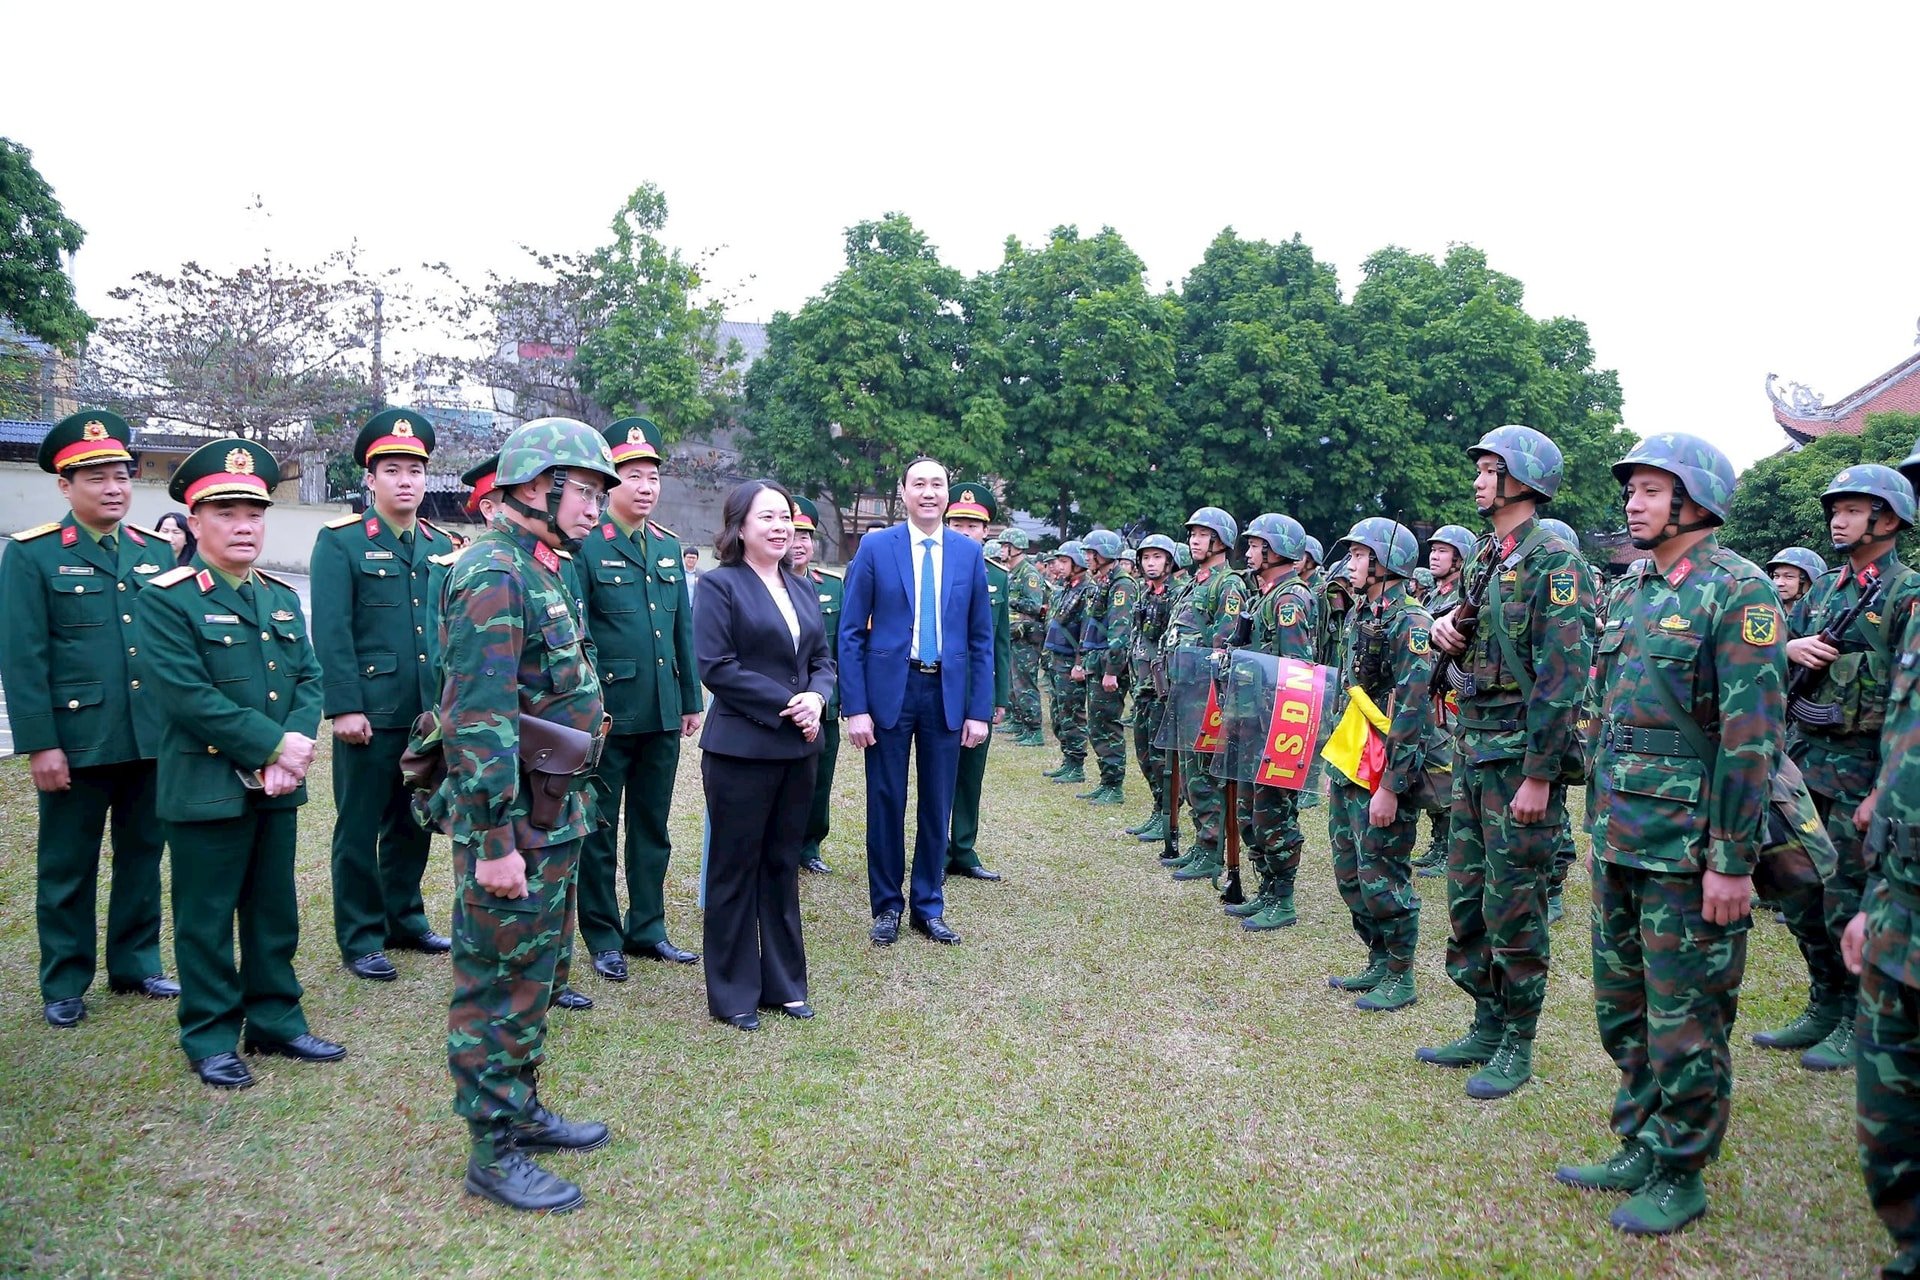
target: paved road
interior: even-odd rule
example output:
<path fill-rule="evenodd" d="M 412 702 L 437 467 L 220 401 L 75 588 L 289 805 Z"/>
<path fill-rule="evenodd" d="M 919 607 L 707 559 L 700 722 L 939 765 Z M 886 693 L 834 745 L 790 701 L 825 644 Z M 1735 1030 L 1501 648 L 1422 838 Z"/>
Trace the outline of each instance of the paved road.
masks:
<path fill-rule="evenodd" d="M 10 724 L 7 718 L 4 685 L 0 683 L 0 755 L 12 755 L 14 750 Z M 292 585 L 300 596 L 303 612 L 311 618 L 310 579 L 306 575 L 284 574 L 274 574 Z M 4 556 L 6 548 L 10 545 L 10 539 L 0 539 L 0 557 Z"/>

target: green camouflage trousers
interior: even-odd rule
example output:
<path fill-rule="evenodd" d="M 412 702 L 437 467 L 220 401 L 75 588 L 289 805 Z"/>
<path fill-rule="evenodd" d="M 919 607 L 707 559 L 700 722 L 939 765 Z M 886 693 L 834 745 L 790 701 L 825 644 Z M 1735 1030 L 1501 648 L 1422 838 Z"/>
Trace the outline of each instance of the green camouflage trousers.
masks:
<path fill-rule="evenodd" d="M 1341 815 L 1341 821 L 1329 823 L 1336 884 L 1350 913 L 1354 931 L 1370 951 L 1385 951 L 1392 972 L 1410 970 L 1417 946 L 1418 899 L 1410 888 L 1411 862 L 1420 811 L 1412 803 L 1402 802 L 1394 822 L 1386 828 L 1372 827 L 1367 816 L 1372 793 L 1336 775 L 1331 789 L 1329 807 Z"/>
<path fill-rule="evenodd" d="M 1165 783 L 1166 764 L 1164 752 L 1153 747 L 1152 742 L 1160 729 L 1165 712 L 1165 701 L 1154 695 L 1150 688 L 1141 690 L 1135 698 L 1133 731 L 1135 760 L 1148 786 L 1156 812 L 1166 809 Z"/>
<path fill-rule="evenodd" d="M 1867 959 L 1860 981 L 1856 1059 L 1857 1132 L 1859 1156 L 1870 1202 L 1891 1237 L 1898 1254 L 1883 1275 L 1920 1275 L 1920 1149 L 1916 1149 L 1915 1134 L 1920 1132 L 1920 991 L 1889 974 L 1874 960 L 1882 950 L 1890 949 L 1906 962 L 1893 966 L 1911 973 L 1913 931 L 1920 926 L 1920 912 L 1894 899 L 1887 888 L 1863 905 L 1868 915 Z"/>
<path fill-rule="evenodd" d="M 1729 1044 L 1745 964 L 1750 916 L 1725 926 L 1709 924 L 1702 914 L 1702 876 L 1646 872 L 1595 858 L 1592 870 L 1592 964 L 1597 1020 L 1602 1043 L 1622 1073 L 1609 1127 L 1622 1138 L 1637 1136 L 1663 1164 L 1696 1171 L 1712 1161 L 1720 1150 L 1730 1111 L 1733 1075 Z"/>
<path fill-rule="evenodd" d="M 1272 881 L 1287 896 L 1293 891 L 1304 842 L 1298 819 L 1300 792 L 1283 788 L 1243 784 L 1238 791 L 1237 818 L 1240 827 L 1242 844 L 1250 862 L 1261 875 L 1263 885 Z"/>
<path fill-rule="evenodd" d="M 1088 740 L 1099 767 L 1099 780 L 1102 785 L 1119 786 L 1124 785 L 1126 757 L 1126 726 L 1122 724 L 1128 688 L 1127 678 L 1122 676 L 1115 691 L 1109 692 L 1104 689 L 1099 678 L 1090 675 L 1086 683 Z"/>
<path fill-rule="evenodd" d="M 1087 682 L 1074 682 L 1069 676 L 1075 660 L 1066 654 L 1048 654 L 1053 729 L 1065 759 L 1077 762 L 1085 761 L 1088 745 L 1087 712 Z"/>
<path fill-rule="evenodd" d="M 1826 874 L 1824 888 L 1824 914 L 1829 933 L 1835 948 L 1848 923 L 1859 910 L 1866 883 L 1864 838 L 1854 825 L 1853 815 L 1865 798 L 1863 794 L 1830 795 L 1816 791 L 1811 795 L 1836 855 L 1836 866 Z M 1847 974 L 1843 993 L 1843 1016 L 1852 1016 L 1858 980 Z"/>
<path fill-rule="evenodd" d="M 1224 802 L 1221 783 L 1207 771 L 1212 756 L 1207 754 L 1182 751 L 1179 763 L 1184 800 L 1195 826 L 1194 850 L 1219 857 Z"/>
<path fill-rule="evenodd" d="M 1037 732 L 1042 730 L 1041 688 L 1043 667 L 1043 650 L 1037 645 L 1014 643 L 1011 647 L 1011 700 L 1008 715 L 1021 728 Z"/>
<path fill-rule="evenodd" d="M 1773 806 L 1768 812 L 1769 841 L 1752 874 L 1757 894 L 1780 910 L 1810 971 L 1809 1002 L 1817 1007 L 1838 1006 L 1855 987 L 1855 979 L 1845 971 L 1836 941 L 1825 917 L 1823 869 L 1820 864 L 1831 860 L 1831 847 L 1821 838 L 1825 832 L 1816 825 L 1809 836 L 1793 829 L 1796 824 Z M 1817 825 L 1819 817 L 1804 787 L 1799 792 L 1799 820 Z"/>
<path fill-rule="evenodd" d="M 1449 838 L 1448 880 L 1451 932 L 1446 959 L 1447 974 L 1476 1001 L 1476 1014 L 1498 1018 L 1518 1037 L 1532 1040 L 1545 996 L 1550 947 L 1546 919 L 1546 901 L 1555 850 L 1566 822 L 1564 786 L 1552 784 L 1543 821 L 1527 826 L 1513 820 L 1509 807 L 1523 779 L 1520 759 L 1471 766 L 1456 764 Z"/>
<path fill-rule="evenodd" d="M 454 900 L 451 955 L 454 986 L 449 1012 L 447 1049 L 456 1113 L 472 1122 L 519 1117 L 531 1104 L 534 1074 L 541 1060 L 557 959 L 573 931 L 576 908 L 575 872 L 582 844 L 581 840 L 522 852 L 527 861 L 528 896 L 515 900 L 496 898 L 476 884 L 472 854 L 460 846 L 453 849 L 457 892 Z"/>

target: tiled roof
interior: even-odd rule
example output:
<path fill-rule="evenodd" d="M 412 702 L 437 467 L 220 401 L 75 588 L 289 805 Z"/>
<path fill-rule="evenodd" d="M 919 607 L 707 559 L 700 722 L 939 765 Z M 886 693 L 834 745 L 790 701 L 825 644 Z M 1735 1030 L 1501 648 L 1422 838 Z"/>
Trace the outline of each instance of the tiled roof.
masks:
<path fill-rule="evenodd" d="M 46 422 L 0 419 L 0 444 L 27 445 L 38 446 L 53 424 Z"/>
<path fill-rule="evenodd" d="M 768 344 L 767 327 L 764 323 L 723 320 L 718 325 L 717 335 L 723 351 L 728 340 L 737 340 L 743 349 L 743 360 L 738 367 L 743 373 L 764 354 Z"/>
<path fill-rule="evenodd" d="M 1777 375 L 1769 375 L 1766 388 L 1773 405 L 1775 421 L 1792 437 L 1803 444 L 1826 435 L 1862 433 L 1866 415 L 1884 412 L 1920 413 L 1920 366 L 1920 351 L 1830 406 L 1798 384 L 1790 384 L 1787 395 L 1776 389 Z"/>

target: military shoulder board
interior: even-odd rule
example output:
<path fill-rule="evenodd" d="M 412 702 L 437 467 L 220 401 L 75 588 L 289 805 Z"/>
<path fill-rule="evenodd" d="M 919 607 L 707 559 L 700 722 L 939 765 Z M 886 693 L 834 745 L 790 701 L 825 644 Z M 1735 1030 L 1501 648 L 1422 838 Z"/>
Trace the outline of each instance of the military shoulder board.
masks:
<path fill-rule="evenodd" d="M 652 521 L 648 521 L 648 525 L 650 529 L 655 535 L 668 537 L 677 539 L 677 534 L 664 526 Z"/>
<path fill-rule="evenodd" d="M 451 567 L 459 557 L 459 552 L 455 550 L 433 555 L 428 558 L 430 562 L 445 567 Z"/>
<path fill-rule="evenodd" d="M 284 580 L 262 570 L 255 568 L 254 575 L 258 578 L 274 585 L 290 590 L 295 590 L 292 586 Z"/>
<path fill-rule="evenodd" d="M 130 523 L 124 523 L 122 527 L 137 545 L 145 545 L 145 538 L 153 538 L 163 542 L 167 540 L 165 535 L 154 529 L 134 525 Z"/>
<path fill-rule="evenodd" d="M 21 542 L 40 537 L 52 532 L 61 527 L 59 522 L 51 522 L 15 533 L 12 537 L 12 541 Z"/>
<path fill-rule="evenodd" d="M 194 572 L 191 566 L 180 566 L 158 575 L 149 580 L 149 585 L 159 587 L 171 587 L 192 577 Z"/>
<path fill-rule="evenodd" d="M 350 513 L 325 523 L 325 527 L 331 529 L 339 529 L 360 523 L 360 516 Z"/>
<path fill-rule="evenodd" d="M 836 568 L 824 566 L 817 566 L 814 571 L 824 576 L 844 580 L 845 567 Z"/>

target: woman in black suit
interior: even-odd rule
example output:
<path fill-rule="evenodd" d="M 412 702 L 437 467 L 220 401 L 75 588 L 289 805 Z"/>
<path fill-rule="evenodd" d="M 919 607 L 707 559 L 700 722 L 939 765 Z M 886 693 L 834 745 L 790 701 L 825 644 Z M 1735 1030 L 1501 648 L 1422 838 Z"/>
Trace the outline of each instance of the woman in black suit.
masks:
<path fill-rule="evenodd" d="M 716 548 L 720 565 L 702 575 L 693 633 L 701 681 L 713 695 L 701 741 L 701 768 L 711 830 L 704 936 L 709 1011 L 712 1016 L 742 1030 L 756 1030 L 761 1007 L 810 1019 L 797 881 L 819 752 L 822 714 L 835 680 L 816 592 L 783 567 L 792 532 L 792 502 L 786 491 L 769 479 L 740 484 L 727 498 Z"/>

